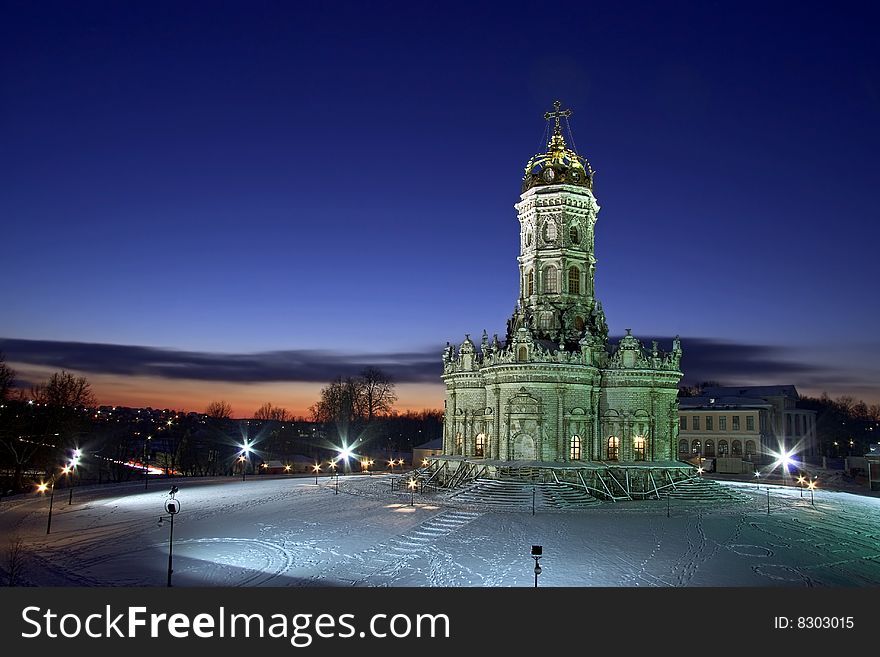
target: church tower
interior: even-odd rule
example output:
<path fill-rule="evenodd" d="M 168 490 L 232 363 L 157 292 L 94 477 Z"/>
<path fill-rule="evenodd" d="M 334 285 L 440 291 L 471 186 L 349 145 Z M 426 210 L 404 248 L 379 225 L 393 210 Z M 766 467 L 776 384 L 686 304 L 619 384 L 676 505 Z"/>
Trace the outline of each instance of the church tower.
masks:
<path fill-rule="evenodd" d="M 593 171 L 588 161 L 567 146 L 559 119 L 567 119 L 572 111 L 560 109 L 560 103 L 556 100 L 554 111 L 545 113 L 545 120 L 555 123 L 545 153 L 535 155 L 528 163 L 524 174 L 520 201 L 515 204 L 520 225 L 520 254 L 518 259 L 520 280 L 518 305 L 508 329 L 508 340 L 519 326 L 527 326 L 537 337 L 575 349 L 587 332 L 603 340 L 607 339 L 607 330 L 601 308 L 595 299 L 594 274 L 596 260 L 594 254 L 594 229 L 599 208 L 592 191 Z"/>
<path fill-rule="evenodd" d="M 682 349 L 676 337 L 669 352 L 663 352 L 655 340 L 649 349 L 629 333 L 610 345 L 605 317 L 594 291 L 594 233 L 599 207 L 593 194 L 594 171 L 587 160 L 577 153 L 569 129 L 567 142 L 562 129 L 571 113 L 557 101 L 553 111 L 546 112 L 547 149 L 527 162 L 516 208 L 520 229 L 519 296 L 503 342 L 484 331 L 478 345 L 468 336 L 456 347 L 448 342 L 442 356 L 445 391 L 443 454 L 431 461 L 432 479 L 444 485 L 457 486 L 478 478 L 546 478 L 582 489 L 585 495 L 616 499 L 657 498 L 664 487 L 691 475 L 691 466 L 677 461 L 678 437 L 677 397 Z"/>

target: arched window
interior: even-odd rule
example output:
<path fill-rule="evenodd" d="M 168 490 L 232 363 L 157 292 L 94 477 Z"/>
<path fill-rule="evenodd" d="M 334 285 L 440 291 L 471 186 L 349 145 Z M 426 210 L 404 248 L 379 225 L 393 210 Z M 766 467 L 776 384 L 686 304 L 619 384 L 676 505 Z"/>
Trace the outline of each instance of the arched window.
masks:
<path fill-rule="evenodd" d="M 734 440 L 732 443 L 732 456 L 742 456 L 742 444 L 740 440 Z"/>
<path fill-rule="evenodd" d="M 462 434 L 456 434 L 455 443 L 455 448 L 456 454 L 462 454 L 463 443 L 463 439 Z"/>
<path fill-rule="evenodd" d="M 555 242 L 557 238 L 557 227 L 554 221 L 550 220 L 544 224 L 543 233 L 543 237 L 545 242 Z"/>
<path fill-rule="evenodd" d="M 707 440 L 705 443 L 705 456 L 710 457 L 715 457 L 715 446 L 713 440 Z"/>
<path fill-rule="evenodd" d="M 577 226 L 571 226 L 569 232 L 569 236 L 571 244 L 579 244 L 580 240 L 580 236 Z"/>
<path fill-rule="evenodd" d="M 578 332 L 582 332 L 585 328 L 585 323 L 583 317 L 579 316 L 575 316 L 575 328 Z"/>
<path fill-rule="evenodd" d="M 745 443 L 745 453 L 746 457 L 750 457 L 755 454 L 756 448 L 755 441 L 751 440 L 747 440 Z"/>
<path fill-rule="evenodd" d="M 701 441 L 697 439 L 696 439 L 692 441 L 692 454 L 699 455 L 701 454 Z"/>
<path fill-rule="evenodd" d="M 725 440 L 720 440 L 718 444 L 718 457 L 725 457 L 728 453 L 728 442 Z"/>
<path fill-rule="evenodd" d="M 568 290 L 570 294 L 580 294 L 580 270 L 576 267 L 572 266 L 569 270 L 568 275 Z"/>
<path fill-rule="evenodd" d="M 646 442 L 644 436 L 636 436 L 633 440 L 633 457 L 635 461 L 642 461 L 646 458 L 645 454 L 646 450 L 645 448 Z"/>
<path fill-rule="evenodd" d="M 517 358 L 518 362 L 525 362 L 527 359 L 527 348 L 524 346 L 519 346 Z"/>
<path fill-rule="evenodd" d="M 529 270 L 527 274 L 527 296 L 532 296 L 534 293 L 534 274 L 533 270 Z"/>
<path fill-rule="evenodd" d="M 607 444 L 607 460 L 618 460 L 619 454 L 619 438 L 616 436 L 609 436 Z"/>
<path fill-rule="evenodd" d="M 558 281 L 557 270 L 555 266 L 551 265 L 545 268 L 543 273 L 544 275 L 544 293 L 557 293 L 558 289 Z"/>
<path fill-rule="evenodd" d="M 576 461 L 581 459 L 581 439 L 579 435 L 574 435 L 571 437 L 570 448 L 570 460 Z"/>
<path fill-rule="evenodd" d="M 475 449 L 474 456 L 481 458 L 485 456 L 486 436 L 482 432 L 476 436 L 475 445 Z"/>
<path fill-rule="evenodd" d="M 680 454 L 686 454 L 688 451 L 688 444 L 687 440 L 683 439 L 679 441 L 679 450 L 678 450 Z"/>

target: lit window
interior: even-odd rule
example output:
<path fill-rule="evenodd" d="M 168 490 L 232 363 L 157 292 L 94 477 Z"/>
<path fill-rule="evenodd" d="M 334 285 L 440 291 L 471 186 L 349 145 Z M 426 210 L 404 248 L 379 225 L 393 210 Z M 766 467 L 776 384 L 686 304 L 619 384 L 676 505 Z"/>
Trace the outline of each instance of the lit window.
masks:
<path fill-rule="evenodd" d="M 619 438 L 615 436 L 609 436 L 607 444 L 607 460 L 618 460 L 619 452 Z"/>
<path fill-rule="evenodd" d="M 695 439 L 692 443 L 692 453 L 696 455 L 702 454 L 701 453 L 701 448 L 702 450 L 701 441 L 697 439 Z"/>
<path fill-rule="evenodd" d="M 686 454 L 688 451 L 688 441 L 683 439 L 679 441 L 679 453 L 682 454 Z"/>
<path fill-rule="evenodd" d="M 722 457 L 727 455 L 728 451 L 728 442 L 725 440 L 720 440 L 718 444 L 718 455 Z"/>
<path fill-rule="evenodd" d="M 745 444 L 745 453 L 748 458 L 755 453 L 755 442 L 751 440 L 747 440 Z"/>
<path fill-rule="evenodd" d="M 705 456 L 710 457 L 715 456 L 715 446 L 713 440 L 707 440 L 705 443 Z"/>
<path fill-rule="evenodd" d="M 732 443 L 732 456 L 742 456 L 742 443 L 738 440 L 734 440 Z"/>
<path fill-rule="evenodd" d="M 646 453 L 645 446 L 646 442 L 644 436 L 636 436 L 633 440 L 633 445 L 634 461 L 642 461 L 646 459 L 645 451 Z"/>
<path fill-rule="evenodd" d="M 484 457 L 485 453 L 485 444 L 486 438 L 485 434 L 481 434 L 477 435 L 475 443 L 475 451 L 474 455 L 477 457 Z"/>
<path fill-rule="evenodd" d="M 547 242 L 555 242 L 557 238 L 557 228 L 555 222 L 551 221 L 547 221 L 544 225 L 543 233 L 544 241 Z"/>
<path fill-rule="evenodd" d="M 577 435 L 573 435 L 571 439 L 570 450 L 570 460 L 575 461 L 581 459 L 581 438 Z"/>
<path fill-rule="evenodd" d="M 531 269 L 527 275 L 527 295 L 531 297 L 534 293 L 534 273 Z"/>

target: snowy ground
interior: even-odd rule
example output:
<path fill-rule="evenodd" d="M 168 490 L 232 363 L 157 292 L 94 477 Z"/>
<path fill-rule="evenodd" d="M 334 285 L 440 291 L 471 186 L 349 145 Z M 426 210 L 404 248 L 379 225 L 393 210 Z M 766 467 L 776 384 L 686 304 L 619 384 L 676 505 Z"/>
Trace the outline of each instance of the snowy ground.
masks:
<path fill-rule="evenodd" d="M 533 586 L 533 562 L 529 555 L 532 544 L 543 545 L 541 586 L 880 586 L 880 498 L 817 490 L 814 505 L 795 488 L 771 487 L 771 514 L 767 514 L 767 487 L 730 483 L 749 500 L 712 506 L 673 502 L 669 519 L 665 501 L 605 503 L 583 511 L 520 513 L 456 507 L 439 495 L 417 495 L 412 508 L 409 492 L 391 491 L 389 476 L 342 476 L 337 495 L 330 479 L 280 478 L 177 480 L 182 508 L 174 527 L 174 586 Z M 9 538 L 20 537 L 26 545 L 25 584 L 51 586 L 165 586 L 168 558 L 168 525 L 156 526 L 169 486 L 155 481 L 146 493 L 140 485 L 77 491 L 70 507 L 65 489 L 55 494 L 51 535 L 46 535 L 48 499 L 35 495 L 6 499 L 0 505 L 1 555 Z M 9 564 L 3 555 L 0 569 Z"/>

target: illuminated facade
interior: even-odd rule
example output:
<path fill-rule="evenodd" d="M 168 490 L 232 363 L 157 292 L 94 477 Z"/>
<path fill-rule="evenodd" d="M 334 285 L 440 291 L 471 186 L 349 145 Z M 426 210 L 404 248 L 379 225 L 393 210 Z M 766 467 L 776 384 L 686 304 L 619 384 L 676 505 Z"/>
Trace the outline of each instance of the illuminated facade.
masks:
<path fill-rule="evenodd" d="M 610 344 L 604 311 L 595 294 L 594 233 L 599 207 L 593 192 L 593 170 L 588 162 L 565 144 L 559 121 L 571 115 L 556 104 L 556 110 L 544 116 L 555 124 L 546 152 L 532 157 L 525 170 L 519 202 L 515 204 L 520 229 L 519 296 L 503 342 L 484 333 L 479 347 L 468 337 L 457 347 L 448 344 L 443 355 L 443 379 L 446 385 L 443 449 L 445 467 L 455 470 L 463 462 L 484 466 L 484 474 L 507 468 L 579 466 L 589 472 L 633 466 L 642 471 L 652 468 L 678 468 L 678 389 L 682 348 L 676 337 L 669 352 L 662 352 L 655 341 L 648 349 L 629 332 L 614 345 Z"/>

